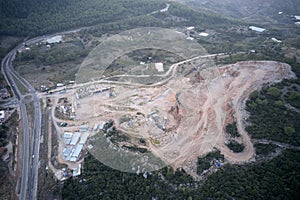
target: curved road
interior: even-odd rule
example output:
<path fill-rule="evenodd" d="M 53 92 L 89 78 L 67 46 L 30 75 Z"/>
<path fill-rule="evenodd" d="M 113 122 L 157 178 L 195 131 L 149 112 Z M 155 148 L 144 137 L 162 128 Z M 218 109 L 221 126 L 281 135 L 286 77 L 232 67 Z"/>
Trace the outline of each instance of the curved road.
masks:
<path fill-rule="evenodd" d="M 31 86 L 29 82 L 22 77 L 13 69 L 12 62 L 15 58 L 17 50 L 24 48 L 24 44 L 30 45 L 41 41 L 45 39 L 50 38 L 57 35 L 70 33 L 79 31 L 83 28 L 77 29 L 53 34 L 45 36 L 41 36 L 28 40 L 21 44 L 16 47 L 7 54 L 2 61 L 2 66 L 1 70 L 8 84 L 11 88 L 13 93 L 17 100 L 20 108 L 22 124 L 23 133 L 22 138 L 22 155 L 20 156 L 22 159 L 21 183 L 17 184 L 20 188 L 19 199 L 23 200 L 32 199 L 36 199 L 39 155 L 41 127 L 41 110 L 40 103 L 39 99 L 37 95 L 37 91 Z M 26 104 L 28 101 L 25 102 L 24 97 L 21 93 L 15 81 L 17 80 L 27 91 L 26 96 L 31 96 L 31 100 L 33 104 L 34 108 L 34 112 L 33 127 L 28 124 L 28 114 L 26 108 Z"/>
<path fill-rule="evenodd" d="M 17 184 L 20 188 L 19 199 L 35 199 L 35 197 L 37 186 L 37 179 L 36 177 L 38 169 L 39 146 L 40 130 L 41 130 L 40 123 L 41 117 L 39 100 L 36 95 L 35 90 L 30 84 L 17 73 L 13 70 L 12 66 L 12 62 L 15 57 L 17 51 L 20 47 L 20 45 L 14 49 L 3 59 L 2 64 L 2 71 L 7 81 L 18 101 L 20 109 L 21 114 L 23 134 L 22 137 L 22 153 L 21 157 L 22 159 L 21 184 Z M 17 79 L 27 90 L 30 94 L 32 98 L 34 105 L 34 127 L 31 129 L 28 123 L 28 114 L 26 108 L 26 104 L 24 100 L 23 96 L 20 91 L 15 82 Z M 32 138 L 33 145 L 31 145 L 30 138 Z M 32 133 L 32 135 L 29 134 Z"/>

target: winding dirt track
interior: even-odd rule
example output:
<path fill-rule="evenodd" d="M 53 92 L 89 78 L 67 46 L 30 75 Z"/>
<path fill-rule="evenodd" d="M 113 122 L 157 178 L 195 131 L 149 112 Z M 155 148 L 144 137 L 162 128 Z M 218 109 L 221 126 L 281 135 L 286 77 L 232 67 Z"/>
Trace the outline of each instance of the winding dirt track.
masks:
<path fill-rule="evenodd" d="M 187 100 L 190 98 L 199 104 L 189 102 L 193 108 L 193 113 L 197 113 L 193 118 L 187 118 L 186 123 L 190 125 L 180 126 L 176 131 L 183 133 L 178 141 L 172 142 L 155 152 L 159 157 L 163 158 L 176 168 L 182 167 L 187 163 L 193 163 L 192 161 L 197 159 L 198 156 L 206 154 L 214 148 L 218 148 L 228 161 L 232 163 L 239 163 L 248 161 L 254 158 L 255 151 L 249 135 L 245 130 L 243 121 L 248 117 L 245 108 L 245 103 L 250 93 L 260 88 L 265 84 L 278 82 L 285 78 L 293 78 L 294 76 L 289 65 L 281 63 L 268 61 L 242 62 L 218 68 L 220 75 L 209 80 L 205 80 L 205 83 L 199 85 L 197 97 L 187 95 L 181 98 Z M 225 144 L 226 141 L 224 128 L 227 122 L 233 118 L 236 120 L 238 130 L 245 148 L 243 152 L 239 153 L 232 152 Z M 166 159 L 166 153 L 176 152 L 176 159 Z M 206 95 L 206 100 L 197 98 Z M 195 87 L 193 90 L 197 90 Z M 199 106 L 197 111 L 197 106 Z"/>
<path fill-rule="evenodd" d="M 253 61 L 249 62 L 242 62 L 220 68 L 221 71 L 228 71 L 232 70 L 240 72 L 233 80 L 226 89 L 226 93 L 228 93 L 226 102 L 232 104 L 231 109 L 237 124 L 238 131 L 242 138 L 242 141 L 245 147 L 244 151 L 240 153 L 234 153 L 222 144 L 222 140 L 217 144 L 223 154 L 225 155 L 226 159 L 233 163 L 238 163 L 247 161 L 251 159 L 255 153 L 253 145 L 250 138 L 248 134 L 245 130 L 244 124 L 244 120 L 247 118 L 247 114 L 245 110 L 245 104 L 248 97 L 250 93 L 256 90 L 261 88 L 265 84 L 267 84 L 281 81 L 283 79 L 289 79 L 295 77 L 291 70 L 291 67 L 287 64 L 269 61 Z M 223 78 L 224 82 L 228 84 L 226 80 L 228 78 Z M 234 77 L 230 77 L 231 80 Z"/>
<path fill-rule="evenodd" d="M 178 126 L 176 138 L 170 142 L 158 147 L 150 144 L 150 148 L 154 154 L 175 168 L 183 167 L 196 160 L 198 156 L 203 155 L 209 152 L 214 148 L 220 149 L 222 153 L 229 162 L 234 163 L 240 163 L 248 161 L 254 157 L 255 152 L 250 138 L 248 134 L 245 130 L 243 121 L 247 118 L 247 114 L 245 111 L 245 103 L 250 93 L 255 90 L 261 88 L 263 84 L 271 83 L 280 81 L 284 78 L 291 78 L 295 76 L 291 71 L 290 66 L 286 64 L 268 61 L 262 61 L 258 62 L 255 61 L 251 62 L 241 62 L 233 65 L 229 65 L 219 68 L 219 76 L 213 76 L 196 86 L 190 86 L 182 84 L 182 81 L 172 80 L 167 84 L 167 87 L 176 88 L 181 91 L 180 99 L 182 99 L 181 114 L 183 119 Z M 226 139 L 226 134 L 224 130 L 226 123 L 233 120 L 233 117 L 236 121 L 238 130 L 241 136 L 241 140 L 245 147 L 244 151 L 240 153 L 234 153 L 225 145 Z M 190 167 L 195 169 L 195 165 Z"/>

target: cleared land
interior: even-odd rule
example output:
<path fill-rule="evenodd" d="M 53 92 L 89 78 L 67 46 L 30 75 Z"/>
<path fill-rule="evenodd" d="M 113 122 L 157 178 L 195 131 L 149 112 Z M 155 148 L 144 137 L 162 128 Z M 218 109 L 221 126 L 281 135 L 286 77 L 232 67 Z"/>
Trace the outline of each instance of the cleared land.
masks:
<path fill-rule="evenodd" d="M 73 170 L 83 159 L 84 155 L 76 157 L 76 161 L 70 161 L 62 154 L 68 143 L 63 137 L 64 132 L 80 132 L 82 124 L 92 137 L 86 145 L 92 154 L 102 162 L 113 168 L 138 173 L 149 169 L 144 166 L 151 166 L 150 170 L 162 168 L 161 161 L 176 168 L 183 168 L 189 173 L 196 176 L 197 158 L 206 154 L 215 149 L 219 149 L 229 163 L 241 163 L 254 159 L 255 152 L 250 139 L 244 128 L 244 121 L 247 117 L 245 110 L 245 102 L 251 92 L 267 84 L 281 81 L 282 79 L 294 77 L 289 65 L 270 61 L 262 61 L 242 62 L 231 65 L 216 67 L 213 60 L 227 55 L 223 53 L 207 55 L 202 47 L 186 39 L 185 35 L 179 32 L 162 29 L 138 29 L 114 36 L 104 41 L 92 51 L 83 62 L 77 75 L 75 84 L 52 90 L 48 97 L 52 98 L 52 117 L 59 141 L 58 162 L 66 164 Z M 226 146 L 230 142 L 225 131 L 225 126 L 235 120 L 240 137 L 234 141 L 244 146 L 243 151 L 239 153 L 235 153 Z M 58 126 L 62 123 L 67 123 L 68 127 Z M 153 155 L 158 158 L 153 160 Z M 127 162 L 127 167 L 122 165 Z"/>
<path fill-rule="evenodd" d="M 204 70 L 194 76 L 186 76 L 176 73 L 178 67 L 185 64 L 185 62 L 171 66 L 172 74 L 167 81 L 149 85 L 134 84 L 111 81 L 101 81 L 80 89 L 76 92 L 104 90 L 108 87 L 107 91 L 85 96 L 76 100 L 76 121 L 87 122 L 92 125 L 112 118 L 117 129 L 131 138 L 143 138 L 146 145 L 141 146 L 133 139 L 129 141 L 119 143 L 120 148 L 124 145 L 135 145 L 147 149 L 166 163 L 176 168 L 183 167 L 191 174 L 195 174 L 197 157 L 206 154 L 215 148 L 219 149 L 228 161 L 232 163 L 240 163 L 254 159 L 254 149 L 250 139 L 244 128 L 244 121 L 248 114 L 244 111 L 245 101 L 250 93 L 266 84 L 280 81 L 285 78 L 294 78 L 289 65 L 270 61 L 250 61 Z M 241 137 L 241 141 L 245 147 L 244 151 L 240 153 L 234 153 L 225 145 L 226 141 L 225 125 L 235 119 Z"/>

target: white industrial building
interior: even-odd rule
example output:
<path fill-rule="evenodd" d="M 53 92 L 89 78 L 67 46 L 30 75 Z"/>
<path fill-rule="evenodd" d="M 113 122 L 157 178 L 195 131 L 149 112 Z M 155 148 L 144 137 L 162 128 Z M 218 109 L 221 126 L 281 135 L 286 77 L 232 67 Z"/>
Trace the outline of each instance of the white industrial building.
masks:
<path fill-rule="evenodd" d="M 46 39 L 46 42 L 49 44 L 59 43 L 63 41 L 61 40 L 63 40 L 62 35 L 58 35 L 53 37 L 52 37 L 48 39 Z"/>
<path fill-rule="evenodd" d="M 72 132 L 64 132 L 64 138 L 69 139 L 71 139 L 73 134 Z"/>
<path fill-rule="evenodd" d="M 156 68 L 158 72 L 164 72 L 164 67 L 163 63 L 155 63 L 155 68 Z"/>
<path fill-rule="evenodd" d="M 66 147 L 63 152 L 64 156 L 67 157 L 71 154 L 72 150 L 72 147 L 68 146 L 70 147 Z"/>
<path fill-rule="evenodd" d="M 79 144 L 85 144 L 89 136 L 89 132 L 86 132 L 82 134 L 80 138 Z"/>
<path fill-rule="evenodd" d="M 83 145 L 82 144 L 78 144 L 75 149 L 72 155 L 72 157 L 75 157 L 77 159 L 79 156 L 83 148 Z"/>
<path fill-rule="evenodd" d="M 65 145 L 66 145 L 63 151 L 63 155 L 66 161 L 75 162 L 77 162 L 79 158 L 80 154 L 83 149 L 84 145 L 86 142 L 90 134 L 90 132 L 88 132 L 89 126 L 87 125 L 83 125 L 79 127 L 79 132 L 64 132 L 63 137 L 65 141 Z M 94 130 L 99 128 L 100 127 L 97 124 L 94 126 Z"/>
<path fill-rule="evenodd" d="M 192 30 L 196 27 L 192 26 L 190 27 L 185 28 L 188 30 Z"/>
<path fill-rule="evenodd" d="M 81 174 L 81 164 L 79 164 L 77 169 L 73 170 L 73 177 L 78 176 Z"/>
<path fill-rule="evenodd" d="M 65 139 L 65 144 L 68 145 L 71 143 L 71 139 Z"/>
<path fill-rule="evenodd" d="M 206 37 L 210 35 L 209 34 L 204 32 L 199 33 L 199 37 L 200 36 Z"/>
<path fill-rule="evenodd" d="M 266 29 L 259 27 L 253 26 L 251 26 L 248 28 L 254 31 L 260 32 L 260 33 L 265 31 Z"/>
<path fill-rule="evenodd" d="M 65 85 L 62 83 L 57 83 L 57 87 L 63 87 Z"/>
<path fill-rule="evenodd" d="M 271 38 L 272 41 L 279 43 L 283 42 L 282 41 L 275 38 Z"/>
<path fill-rule="evenodd" d="M 72 146 L 68 146 L 63 150 L 63 154 L 65 158 L 65 160 L 73 162 L 76 162 L 77 161 L 82 150 L 84 145 L 83 144 L 79 144 L 74 147 Z"/>
<path fill-rule="evenodd" d="M 75 132 L 73 136 L 72 137 L 72 141 L 71 139 L 70 145 L 76 145 L 80 138 L 80 133 L 79 132 Z"/>

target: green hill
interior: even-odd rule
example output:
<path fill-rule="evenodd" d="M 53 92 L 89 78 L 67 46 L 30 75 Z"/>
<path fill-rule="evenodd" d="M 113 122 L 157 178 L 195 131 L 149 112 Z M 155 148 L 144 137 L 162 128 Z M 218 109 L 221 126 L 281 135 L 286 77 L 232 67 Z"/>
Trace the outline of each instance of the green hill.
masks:
<path fill-rule="evenodd" d="M 277 13 L 282 12 L 282 15 L 299 15 L 300 11 L 299 2 L 298 0 L 284 0 L 286 1 L 278 0 L 263 0 L 265 1 L 257 0 L 209 0 L 211 1 L 203 0 L 175 0 L 181 2 L 196 8 L 201 9 L 205 9 L 215 13 L 222 14 L 223 16 L 240 19 L 244 20 L 248 22 L 265 24 L 266 23 L 280 23 L 284 22 L 284 18 Z"/>
<path fill-rule="evenodd" d="M 149 0 L 145 1 L 127 0 L 112 0 L 108 1 L 102 0 L 30 0 L 23 1 L 19 0 L 9 0 L 11 1 L 1 0 L 0 17 L 1 17 L 0 26 L 0 35 L 18 35 L 22 36 L 33 35 L 37 35 L 55 31 L 64 30 L 84 26 L 89 26 L 102 23 L 114 22 L 126 18 L 133 17 L 150 13 L 155 10 L 162 9 L 166 5 L 163 0 Z"/>
<path fill-rule="evenodd" d="M 143 26 L 159 26 L 167 27 L 179 25 L 210 26 L 218 27 L 218 25 L 225 26 L 231 22 L 223 17 L 206 12 L 190 8 L 185 5 L 174 2 L 169 2 L 170 6 L 168 12 L 158 12 L 166 6 L 167 1 L 163 0 L 149 0 L 145 1 L 129 0 L 109 0 L 111 1 L 97 0 L 33 0 L 22 1 L 20 0 L 10 0 L 12 1 L 1 0 L 0 17 L 1 17 L 0 26 L 0 35 L 29 36 L 35 36 L 58 31 L 67 30 L 74 28 L 98 25 L 101 29 L 108 30 L 121 30 Z"/>

